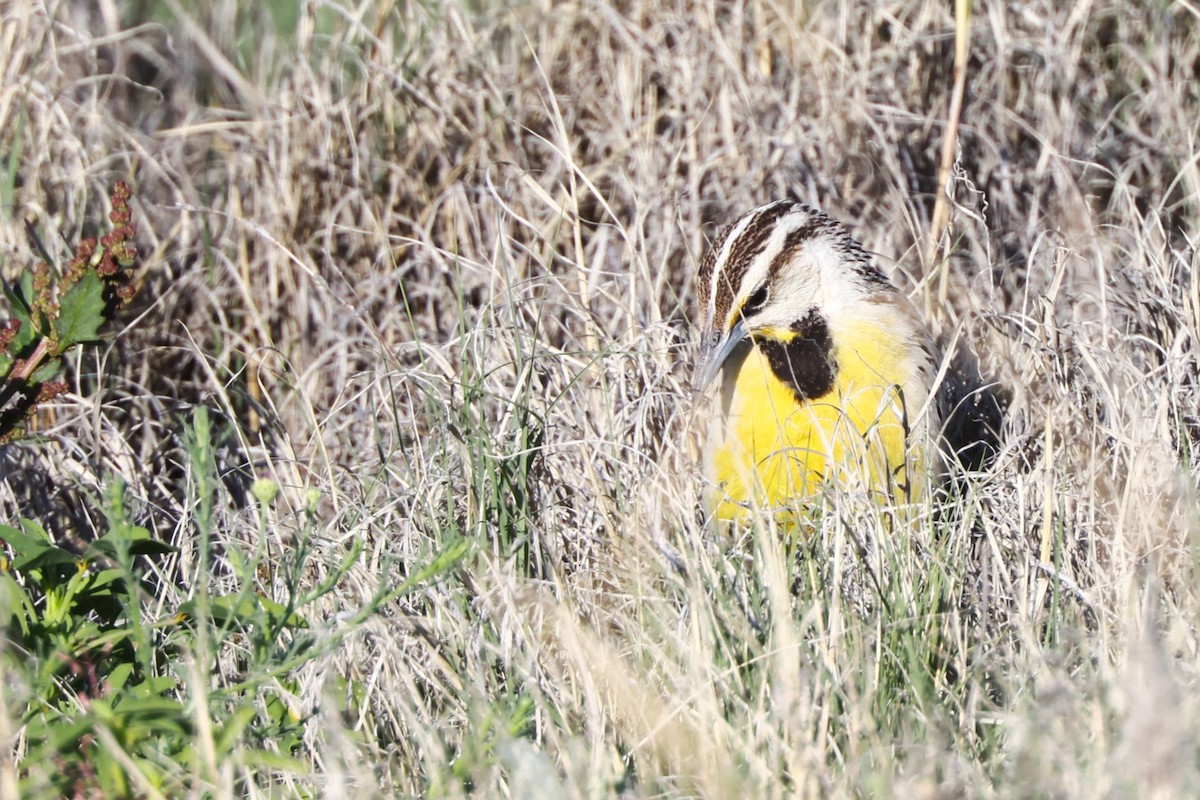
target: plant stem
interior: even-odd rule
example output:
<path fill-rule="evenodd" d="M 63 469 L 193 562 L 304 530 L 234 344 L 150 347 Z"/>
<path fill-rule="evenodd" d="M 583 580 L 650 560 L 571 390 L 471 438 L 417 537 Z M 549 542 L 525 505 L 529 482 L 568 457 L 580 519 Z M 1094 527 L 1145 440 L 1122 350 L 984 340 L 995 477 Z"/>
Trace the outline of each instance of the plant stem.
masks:
<path fill-rule="evenodd" d="M 0 409 L 4 408 L 23 384 L 27 384 L 28 379 L 32 375 L 45 359 L 50 349 L 50 340 L 43 336 L 29 358 L 16 363 L 0 389 Z"/>
<path fill-rule="evenodd" d="M 41 364 L 50 350 L 50 340 L 46 337 L 42 337 L 31 355 L 12 370 L 9 377 L 10 381 L 27 381 Z"/>

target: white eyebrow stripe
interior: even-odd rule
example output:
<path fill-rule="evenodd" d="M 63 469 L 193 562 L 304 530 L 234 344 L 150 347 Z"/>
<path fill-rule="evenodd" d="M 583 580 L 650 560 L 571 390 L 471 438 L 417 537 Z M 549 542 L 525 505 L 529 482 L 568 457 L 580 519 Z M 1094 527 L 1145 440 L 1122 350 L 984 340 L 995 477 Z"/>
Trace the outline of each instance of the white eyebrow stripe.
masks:
<path fill-rule="evenodd" d="M 719 285 L 720 276 L 724 273 L 728 259 L 734 246 L 743 233 L 762 216 L 782 204 L 790 203 L 788 200 L 779 200 L 761 205 L 744 214 L 734 225 L 722 242 L 720 251 L 715 259 L 710 279 L 708 307 L 706 311 L 707 327 L 711 328 L 715 322 L 717 290 Z M 781 218 L 781 222 L 791 216 L 792 211 Z M 774 240 L 777 231 L 773 231 L 769 241 Z"/>
<path fill-rule="evenodd" d="M 743 279 L 743 283 L 756 286 L 764 281 L 768 276 L 772 262 L 784 249 L 787 238 L 793 230 L 807 221 L 808 216 L 797 209 L 793 209 L 777 220 L 770 234 L 766 239 L 761 250 L 748 266 Z"/>
<path fill-rule="evenodd" d="M 720 277 L 723 273 L 728 258 L 733 245 L 737 239 L 746 229 L 757 215 L 758 208 L 746 214 L 735 223 L 735 227 L 730 231 L 722 243 L 721 249 L 714 261 L 714 265 L 710 276 L 709 299 L 707 314 L 710 328 L 715 322 L 717 291 L 719 284 Z"/>

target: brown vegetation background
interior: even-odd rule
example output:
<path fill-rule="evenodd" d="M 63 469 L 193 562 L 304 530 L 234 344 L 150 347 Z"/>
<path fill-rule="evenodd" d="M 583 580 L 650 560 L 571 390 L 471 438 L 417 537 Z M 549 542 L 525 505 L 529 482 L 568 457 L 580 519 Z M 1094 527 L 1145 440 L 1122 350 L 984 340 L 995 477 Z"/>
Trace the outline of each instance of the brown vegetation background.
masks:
<path fill-rule="evenodd" d="M 183 549 L 163 575 L 185 574 L 195 559 L 181 430 L 199 404 L 214 410 L 222 477 L 220 535 L 241 542 L 257 532 L 249 482 L 267 476 L 282 484 L 267 552 L 283 558 L 314 507 L 312 582 L 354 540 L 367 546 L 323 622 L 347 638 L 305 673 L 294 706 L 310 714 L 336 675 L 364 688 L 357 716 L 336 722 L 314 715 L 307 739 L 315 792 L 349 779 L 365 792 L 764 796 L 879 793 L 1088 796 L 1196 792 L 1200 602 L 1195 573 L 1200 307 L 1200 10 L 1193 2 L 977 2 L 971 10 L 964 99 L 948 187 L 937 183 L 954 85 L 956 15 L 951 3 L 766 2 L 368 3 L 101 3 L 0 3 L 0 246 L 7 271 L 34 258 L 22 226 L 31 218 L 59 252 L 78 239 L 118 178 L 133 184 L 142 261 L 140 302 L 73 371 L 73 392 L 38 419 L 39 442 L 5 447 L 0 458 L 3 513 L 53 517 L 56 537 L 87 540 L 100 487 L 117 475 L 130 483 L 142 524 Z M 877 608 L 860 621 L 837 595 L 789 593 L 786 572 L 808 570 L 753 539 L 722 543 L 699 522 L 695 406 L 686 386 L 693 352 L 693 273 L 708 239 L 743 210 L 790 193 L 837 216 L 917 302 L 941 337 L 975 353 L 984 376 L 1010 397 L 1000 456 L 970 483 L 951 525 L 930 521 L 931 550 L 895 561 L 918 577 L 937 558 L 971 612 L 912 600 L 911 612 L 953 632 L 946 706 L 909 706 L 898 684 L 848 688 L 897 618 Z M 340 614 L 463 537 L 472 551 L 456 577 L 394 604 L 353 631 L 339 631 Z M 517 701 L 531 704 L 534 723 L 517 737 L 496 730 Z M 946 230 L 930 239 L 938 195 L 951 200 Z M 772 599 L 760 628 L 747 580 Z M 830 521 L 820 555 L 842 552 Z M 1060 604 L 1078 612 L 1047 634 Z M 278 590 L 267 562 L 261 591 Z"/>

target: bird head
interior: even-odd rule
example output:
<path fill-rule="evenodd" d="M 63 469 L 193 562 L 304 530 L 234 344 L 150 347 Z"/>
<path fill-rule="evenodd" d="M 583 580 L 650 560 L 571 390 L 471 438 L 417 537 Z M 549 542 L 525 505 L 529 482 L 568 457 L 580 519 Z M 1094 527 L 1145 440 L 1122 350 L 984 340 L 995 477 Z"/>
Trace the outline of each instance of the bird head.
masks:
<path fill-rule="evenodd" d="M 816 329 L 827 335 L 841 316 L 853 313 L 855 304 L 881 291 L 896 292 L 888 280 L 873 267 L 868 256 L 839 222 L 817 210 L 791 199 L 757 207 L 726 227 L 703 258 L 698 276 L 702 334 L 701 351 L 694 377 L 694 388 L 699 391 L 710 385 L 736 347 L 745 340 L 790 343 Z"/>

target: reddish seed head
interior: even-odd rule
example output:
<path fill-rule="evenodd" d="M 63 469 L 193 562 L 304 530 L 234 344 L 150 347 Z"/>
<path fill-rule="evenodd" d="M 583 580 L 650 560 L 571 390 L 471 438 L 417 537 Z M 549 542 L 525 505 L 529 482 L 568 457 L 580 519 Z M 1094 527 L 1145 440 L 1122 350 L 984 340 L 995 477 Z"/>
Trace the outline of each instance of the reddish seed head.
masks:
<path fill-rule="evenodd" d="M 68 384 L 64 381 L 48 381 L 39 385 L 36 403 L 45 403 L 68 391 Z"/>
<path fill-rule="evenodd" d="M 44 262 L 40 262 L 34 267 L 33 274 L 33 286 L 35 295 L 39 295 L 47 291 L 51 285 L 52 277 L 52 272 L 49 266 Z"/>
<path fill-rule="evenodd" d="M 87 262 L 84 258 L 76 257 L 67 263 L 64 270 L 64 284 L 70 285 L 74 283 L 81 277 L 85 270 Z"/>
<path fill-rule="evenodd" d="M 4 322 L 0 327 L 0 351 L 6 351 L 19 331 L 21 326 L 20 320 L 16 319 L 11 319 Z"/>

